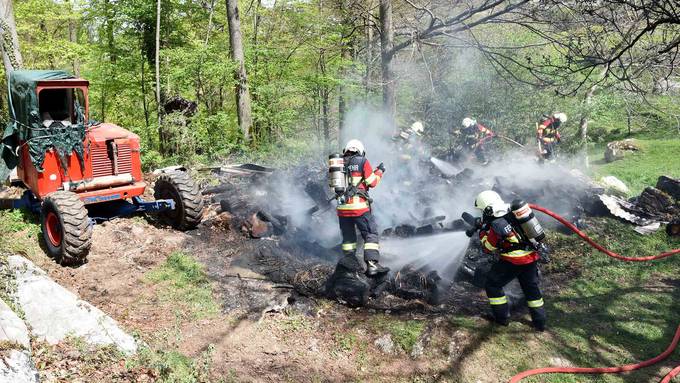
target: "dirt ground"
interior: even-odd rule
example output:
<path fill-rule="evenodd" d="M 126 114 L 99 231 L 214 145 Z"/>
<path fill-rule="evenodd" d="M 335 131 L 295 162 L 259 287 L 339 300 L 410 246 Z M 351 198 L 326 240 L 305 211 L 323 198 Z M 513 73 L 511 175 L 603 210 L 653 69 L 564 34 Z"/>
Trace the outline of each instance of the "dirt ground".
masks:
<path fill-rule="evenodd" d="M 229 267 L 234 255 L 247 250 L 255 241 L 208 223 L 191 232 L 183 233 L 156 225 L 141 217 L 114 220 L 95 226 L 93 244 L 88 263 L 77 268 L 63 267 L 46 257 L 36 261 L 53 279 L 110 315 L 147 344 L 161 348 L 170 348 L 199 361 L 206 353 L 210 354 L 209 381 L 322 381 L 373 380 L 394 381 L 416 376 L 428 380 L 440 377 L 457 355 L 465 350 L 468 337 L 463 329 L 453 330 L 447 315 L 418 301 L 412 305 L 413 310 L 396 313 L 367 309 L 352 309 L 327 300 L 304 297 L 294 293 L 290 287 L 260 280 L 261 276 L 247 270 Z M 194 257 L 203 263 L 221 309 L 219 314 L 197 319 L 182 314 L 158 297 L 158 286 L 148 281 L 147 274 L 162 265 L 168 256 L 175 251 L 181 251 Z M 37 345 L 39 349 L 51 349 L 50 358 L 42 364 L 47 381 L 63 381 L 57 372 L 69 365 L 83 373 L 68 376 L 93 379 L 104 371 L 115 381 L 148 381 L 156 378 L 144 369 L 129 370 L 120 365 L 107 366 L 91 371 L 86 368 L 80 351 L 64 346 Z M 396 338 L 379 347 L 375 341 L 389 333 L 394 321 L 407 321 L 412 319 L 425 324 L 412 350 L 406 352 Z M 483 297 L 480 291 L 473 300 L 482 305 Z M 452 339 L 448 331 L 455 333 Z"/>

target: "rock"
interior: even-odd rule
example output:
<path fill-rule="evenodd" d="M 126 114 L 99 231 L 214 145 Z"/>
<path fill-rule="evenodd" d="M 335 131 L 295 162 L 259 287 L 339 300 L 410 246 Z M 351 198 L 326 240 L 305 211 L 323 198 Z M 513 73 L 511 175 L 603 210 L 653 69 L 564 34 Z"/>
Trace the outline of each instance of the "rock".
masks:
<path fill-rule="evenodd" d="M 393 354 L 395 345 L 390 335 L 389 334 L 385 334 L 374 342 L 375 346 L 382 352 L 386 354 Z"/>
<path fill-rule="evenodd" d="M 9 342 L 17 345 L 26 350 L 30 350 L 30 339 L 27 327 L 24 323 L 3 300 L 0 300 L 0 343 Z"/>
<path fill-rule="evenodd" d="M 666 176 L 660 176 L 657 181 L 656 188 L 664 192 L 672 197 L 675 201 L 680 201 L 680 179 L 676 179 Z"/>
<path fill-rule="evenodd" d="M 410 354 L 411 357 L 415 359 L 421 357 L 424 353 L 424 349 L 423 342 L 422 340 L 418 340 L 414 345 Z"/>
<path fill-rule="evenodd" d="M 572 367 L 573 363 L 567 359 L 559 357 L 551 357 L 549 361 L 551 366 L 558 367 Z"/>
<path fill-rule="evenodd" d="M 50 279 L 45 272 L 26 259 L 20 256 L 8 256 L 9 269 L 15 274 L 17 287 L 16 294 L 17 300 L 25 315 L 25 321 L 31 329 L 32 335 L 55 345 L 70 335 L 81 337 L 90 344 L 105 345 L 112 344 L 126 354 L 134 354 L 137 350 L 137 346 L 133 337 L 124 332 L 113 319 L 94 306 L 80 299 L 74 294 Z"/>
<path fill-rule="evenodd" d="M 606 147 L 604 156 L 606 162 L 612 162 L 624 158 L 626 152 L 635 151 L 641 150 L 635 139 L 626 139 L 621 141 L 615 141 L 608 143 Z"/>
<path fill-rule="evenodd" d="M 23 383 L 35 383 L 39 382 L 39 375 L 30 357 L 30 354 L 26 351 L 12 350 L 2 356 L 2 363 L 0 363 L 0 382 Z"/>
<path fill-rule="evenodd" d="M 624 182 L 613 176 L 605 176 L 600 179 L 600 184 L 605 187 L 605 191 L 613 194 L 617 194 L 623 196 L 627 196 L 630 191 Z"/>

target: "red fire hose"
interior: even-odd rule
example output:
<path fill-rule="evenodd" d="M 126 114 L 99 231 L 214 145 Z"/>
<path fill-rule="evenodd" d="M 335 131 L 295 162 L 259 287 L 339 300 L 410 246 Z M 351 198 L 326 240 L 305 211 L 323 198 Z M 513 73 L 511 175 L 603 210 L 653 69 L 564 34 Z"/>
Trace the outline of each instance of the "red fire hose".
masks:
<path fill-rule="evenodd" d="M 530 204 L 531 209 L 537 210 L 550 216 L 566 226 L 592 246 L 601 252 L 609 256 L 620 260 L 632 262 L 650 261 L 651 260 L 661 259 L 676 254 L 680 253 L 680 249 L 676 249 L 653 256 L 637 257 L 625 257 L 608 250 L 592 240 L 575 226 L 564 218 L 557 214 L 545 208 L 534 204 Z"/>
<path fill-rule="evenodd" d="M 525 371 L 512 377 L 509 383 L 515 383 L 519 382 L 523 379 L 530 376 L 548 373 L 566 373 L 589 374 L 618 373 L 636 370 L 655 364 L 667 358 L 674 350 L 680 340 L 680 324 L 677 329 L 674 337 L 671 343 L 665 351 L 654 358 L 638 363 L 615 367 L 586 368 L 576 367 L 554 367 L 542 368 Z M 660 383 L 669 383 L 673 377 L 680 373 L 680 365 L 669 373 Z"/>
<path fill-rule="evenodd" d="M 680 326 L 679 324 L 671 343 L 665 351 L 659 355 L 651 359 L 638 363 L 615 367 L 586 368 L 576 367 L 552 367 L 542 368 L 525 371 L 512 377 L 509 383 L 516 383 L 527 377 L 535 375 L 550 373 L 604 374 L 605 373 L 618 373 L 640 369 L 657 363 L 665 359 L 672 354 L 680 341 Z M 680 249 L 671 250 L 671 251 L 652 256 L 640 257 L 625 257 L 608 250 L 596 243 L 585 234 L 564 218 L 553 212 L 547 209 L 530 203 L 530 208 L 544 213 L 554 218 L 566 226 L 595 248 L 609 256 L 620 260 L 634 262 L 656 260 L 680 253 Z M 680 366 L 677 366 L 668 373 L 660 383 L 670 383 L 675 376 L 680 375 Z"/>

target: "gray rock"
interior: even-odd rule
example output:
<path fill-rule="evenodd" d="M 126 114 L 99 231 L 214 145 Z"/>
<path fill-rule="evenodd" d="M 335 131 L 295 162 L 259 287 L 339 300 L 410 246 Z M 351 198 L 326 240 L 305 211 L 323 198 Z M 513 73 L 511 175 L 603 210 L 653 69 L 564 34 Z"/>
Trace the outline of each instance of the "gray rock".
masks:
<path fill-rule="evenodd" d="M 39 382 L 39 375 L 27 351 L 12 350 L 2 356 L 2 361 L 0 364 L 0 382 L 23 383 L 35 383 Z"/>
<path fill-rule="evenodd" d="M 8 256 L 9 268 L 15 273 L 17 289 L 17 299 L 24 312 L 26 323 L 30 326 L 32 335 L 51 344 L 56 344 L 69 335 L 79 337 L 91 344 L 102 345 L 108 345 L 112 344 L 126 354 L 135 354 L 137 347 L 134 338 L 123 331 L 113 319 L 94 306 L 80 299 L 74 294 L 53 281 L 40 269 L 28 260 L 20 256 Z"/>
<path fill-rule="evenodd" d="M 377 339 L 374 343 L 378 348 L 380 350 L 384 353 L 386 354 L 390 354 L 394 353 L 394 348 L 395 346 L 393 341 L 390 335 L 386 334 L 381 337 Z"/>
<path fill-rule="evenodd" d="M 4 301 L 0 299 L 0 342 L 11 342 L 21 347 L 26 350 L 30 350 L 30 339 L 28 330 L 25 324 L 12 310 Z"/>
<path fill-rule="evenodd" d="M 421 357 L 424 353 L 424 348 L 423 341 L 422 339 L 417 341 L 414 345 L 410 354 L 411 357 L 415 359 Z"/>

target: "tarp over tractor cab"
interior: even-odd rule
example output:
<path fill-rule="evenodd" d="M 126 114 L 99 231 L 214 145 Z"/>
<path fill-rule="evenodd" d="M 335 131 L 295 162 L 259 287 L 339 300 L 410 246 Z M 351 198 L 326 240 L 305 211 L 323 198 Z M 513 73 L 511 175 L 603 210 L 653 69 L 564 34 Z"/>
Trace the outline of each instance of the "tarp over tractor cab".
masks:
<path fill-rule="evenodd" d="M 63 164 L 74 150 L 82 163 L 83 157 L 83 142 L 85 135 L 85 126 L 84 107 L 73 94 L 64 92 L 63 97 L 53 97 L 60 108 L 73 111 L 73 117 L 64 118 L 57 116 L 47 119 L 45 110 L 41 110 L 41 106 L 45 107 L 38 97 L 37 88 L 42 81 L 75 79 L 72 75 L 65 71 L 55 70 L 18 70 L 10 73 L 8 88 L 9 119 L 0 143 L 0 182 L 6 179 L 10 171 L 17 166 L 19 159 L 19 145 L 24 143 L 28 148 L 32 163 L 41 172 L 45 154 L 50 148 L 55 148 Z"/>

